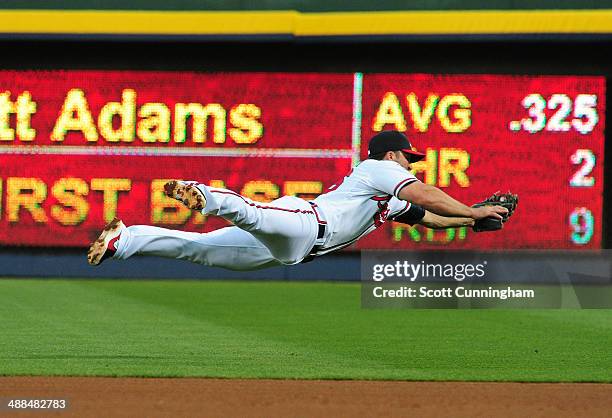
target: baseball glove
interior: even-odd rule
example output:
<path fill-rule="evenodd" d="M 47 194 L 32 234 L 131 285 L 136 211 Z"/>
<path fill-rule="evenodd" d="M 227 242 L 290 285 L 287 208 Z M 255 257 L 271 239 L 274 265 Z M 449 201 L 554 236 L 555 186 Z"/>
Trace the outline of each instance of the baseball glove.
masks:
<path fill-rule="evenodd" d="M 507 222 L 514 212 L 518 204 L 518 195 L 510 193 L 501 193 L 497 192 L 487 199 L 472 206 L 475 208 L 485 206 L 501 206 L 507 209 L 508 213 L 504 214 L 502 220 L 490 217 L 477 220 L 473 227 L 474 232 L 494 231 L 502 229 L 504 223 Z"/>

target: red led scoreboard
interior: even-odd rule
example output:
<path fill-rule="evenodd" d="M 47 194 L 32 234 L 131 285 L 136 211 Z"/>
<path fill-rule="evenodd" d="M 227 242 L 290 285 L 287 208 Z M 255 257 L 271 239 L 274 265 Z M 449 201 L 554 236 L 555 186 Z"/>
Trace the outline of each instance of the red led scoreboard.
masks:
<path fill-rule="evenodd" d="M 414 166 L 418 177 L 467 203 L 474 203 L 499 190 L 519 193 L 520 208 L 502 233 L 476 234 L 467 228 L 436 232 L 389 222 L 357 244 L 356 248 L 543 248 L 580 249 L 601 247 L 605 96 L 604 77 L 392 74 L 216 73 L 117 71 L 0 71 L 0 245 L 63 246 L 86 246 L 105 222 L 117 215 L 127 224 L 147 224 L 204 232 L 227 225 L 224 220 L 192 213 L 162 194 L 165 179 L 190 179 L 231 189 L 258 200 L 269 201 L 288 193 L 310 199 L 325 191 L 367 155 L 367 140 L 378 131 L 390 129 L 404 131 L 427 158 Z"/>

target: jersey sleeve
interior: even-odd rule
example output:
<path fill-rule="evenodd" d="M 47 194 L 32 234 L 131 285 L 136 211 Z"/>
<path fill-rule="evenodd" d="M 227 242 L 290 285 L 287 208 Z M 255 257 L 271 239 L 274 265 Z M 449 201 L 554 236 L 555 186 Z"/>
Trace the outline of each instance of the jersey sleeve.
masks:
<path fill-rule="evenodd" d="M 369 174 L 371 185 L 374 188 L 389 195 L 399 198 L 400 191 L 406 186 L 415 182 L 419 181 L 414 175 L 406 170 L 396 162 L 392 161 L 379 161 L 380 164 L 376 164 Z"/>
<path fill-rule="evenodd" d="M 391 219 L 409 210 L 411 203 L 403 200 L 401 200 L 395 197 L 391 197 L 388 203 L 389 213 L 388 217 Z"/>

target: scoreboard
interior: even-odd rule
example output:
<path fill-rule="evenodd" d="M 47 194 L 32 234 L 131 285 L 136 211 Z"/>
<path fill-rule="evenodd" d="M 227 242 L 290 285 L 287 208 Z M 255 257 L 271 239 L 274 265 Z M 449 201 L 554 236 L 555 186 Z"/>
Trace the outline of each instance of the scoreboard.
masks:
<path fill-rule="evenodd" d="M 413 240 L 428 246 L 445 245 L 461 248 L 601 248 L 604 145 L 605 86 L 604 77 L 501 76 L 495 75 L 419 75 L 377 74 L 364 77 L 362 91 L 362 136 L 367 137 L 377 130 L 391 128 L 405 131 L 416 146 L 427 154 L 427 159 L 417 164 L 416 170 L 426 183 L 439 187 L 462 202 L 473 203 L 497 191 L 518 193 L 520 199 L 518 210 L 502 233 L 472 234 L 466 229 L 435 232 L 392 225 L 389 245 L 379 236 L 368 237 L 360 245 L 391 247 L 406 240 L 407 235 Z"/>
<path fill-rule="evenodd" d="M 126 224 L 146 224 L 204 232 L 228 225 L 224 220 L 193 213 L 163 194 L 163 183 L 169 179 L 187 179 L 230 189 L 257 200 L 269 201 L 287 194 L 312 199 L 338 181 L 367 155 L 367 140 L 377 132 L 392 128 L 406 133 L 415 147 L 428 156 L 413 167 L 418 178 L 471 205 L 499 190 L 520 194 L 518 210 L 502 232 L 475 234 L 468 228 L 436 231 L 389 222 L 356 244 L 353 249 L 380 248 L 471 248 L 592 249 L 602 246 L 602 229 L 605 92 L 605 77 L 553 76 L 325 73 L 224 73 L 123 71 L 0 71 L 0 245 L 58 246 L 85 247 L 107 221 L 118 215 Z"/>

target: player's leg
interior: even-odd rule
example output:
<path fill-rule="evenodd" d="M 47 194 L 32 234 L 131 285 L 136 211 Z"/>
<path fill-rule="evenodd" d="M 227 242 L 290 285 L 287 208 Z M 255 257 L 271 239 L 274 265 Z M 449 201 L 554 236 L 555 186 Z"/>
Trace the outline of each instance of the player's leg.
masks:
<path fill-rule="evenodd" d="M 109 258 L 125 259 L 135 255 L 150 255 L 187 260 L 195 263 L 234 270 L 251 270 L 280 265 L 265 246 L 249 233 L 236 227 L 229 227 L 203 234 L 173 230 L 151 226 L 141 225 L 127 227 L 118 219 L 114 219 L 105 227 L 96 241 L 90 245 L 87 257 L 89 264 L 97 265 Z"/>
<path fill-rule="evenodd" d="M 236 227 L 228 227 L 207 233 L 187 232 L 143 225 L 129 226 L 123 230 L 117 243 L 114 258 L 119 259 L 125 259 L 135 255 L 149 255 L 186 260 L 207 266 L 218 267 L 234 270 L 251 270 L 280 265 L 265 246 L 249 233 Z"/>
<path fill-rule="evenodd" d="M 292 264 L 300 261 L 312 247 L 316 238 L 318 226 L 314 211 L 308 203 L 301 199 L 287 196 L 266 204 L 255 202 L 230 190 L 210 187 L 193 182 L 180 182 L 174 181 L 168 183 L 165 188 L 166 194 L 182 202 L 191 209 L 200 210 L 203 214 L 220 216 L 233 223 L 240 228 L 251 233 L 269 249 L 274 257 L 287 264 Z"/>

